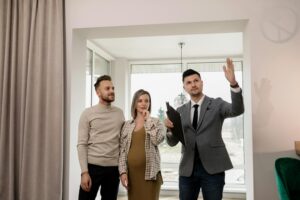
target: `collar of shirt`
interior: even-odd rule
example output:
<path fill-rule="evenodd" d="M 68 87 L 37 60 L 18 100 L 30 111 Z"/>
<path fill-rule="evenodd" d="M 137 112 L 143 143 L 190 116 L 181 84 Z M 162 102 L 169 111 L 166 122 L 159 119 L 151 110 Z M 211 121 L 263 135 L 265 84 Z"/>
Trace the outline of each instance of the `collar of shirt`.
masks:
<path fill-rule="evenodd" d="M 193 102 L 195 101 L 191 100 L 191 107 L 192 109 L 194 105 L 197 104 L 198 104 L 200 108 L 204 100 L 205 95 L 204 94 L 198 102 Z"/>
<path fill-rule="evenodd" d="M 101 109 L 108 109 L 112 108 L 111 104 L 107 105 L 100 103 L 98 104 Z"/>
<path fill-rule="evenodd" d="M 196 108 L 192 107 L 196 104 L 200 105 L 199 106 L 198 111 L 198 115 L 199 116 L 200 116 L 200 114 L 201 106 L 204 100 L 205 95 L 204 94 L 198 102 L 193 102 L 195 101 L 191 100 L 191 110 L 190 114 L 191 122 L 191 124 L 193 119 L 194 113 L 194 109 Z M 199 119 L 199 117 L 198 117 L 198 121 Z"/>

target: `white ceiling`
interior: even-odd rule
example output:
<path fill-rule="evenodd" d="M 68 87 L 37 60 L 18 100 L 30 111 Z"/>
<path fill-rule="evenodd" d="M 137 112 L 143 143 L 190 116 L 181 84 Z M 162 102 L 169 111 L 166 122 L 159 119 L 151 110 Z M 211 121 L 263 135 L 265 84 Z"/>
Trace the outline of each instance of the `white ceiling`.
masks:
<path fill-rule="evenodd" d="M 94 39 L 90 41 L 110 55 L 115 58 L 125 58 L 130 60 L 155 59 L 176 59 L 180 58 L 180 49 L 179 42 L 184 42 L 183 51 L 183 58 L 215 57 L 232 56 L 241 56 L 243 53 L 243 36 L 241 32 L 236 33 L 227 33 L 205 34 L 179 35 L 162 36 L 140 37 L 114 38 Z"/>

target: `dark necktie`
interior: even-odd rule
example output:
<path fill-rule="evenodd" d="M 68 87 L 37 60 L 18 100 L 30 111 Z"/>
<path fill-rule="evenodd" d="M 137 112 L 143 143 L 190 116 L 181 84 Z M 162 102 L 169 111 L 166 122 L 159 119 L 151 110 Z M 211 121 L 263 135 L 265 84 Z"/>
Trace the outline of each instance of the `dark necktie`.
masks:
<path fill-rule="evenodd" d="M 193 120 L 192 124 L 195 130 L 197 129 L 198 117 L 198 109 L 199 105 L 197 104 L 196 104 L 192 107 L 194 107 L 194 111 Z"/>

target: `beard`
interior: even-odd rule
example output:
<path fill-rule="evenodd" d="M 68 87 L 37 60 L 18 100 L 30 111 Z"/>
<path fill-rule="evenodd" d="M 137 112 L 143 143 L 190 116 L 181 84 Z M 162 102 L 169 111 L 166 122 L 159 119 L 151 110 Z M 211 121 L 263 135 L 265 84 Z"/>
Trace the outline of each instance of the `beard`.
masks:
<path fill-rule="evenodd" d="M 192 91 L 188 94 L 192 97 L 196 97 L 194 98 L 201 97 L 203 94 L 201 90 L 200 90 L 196 90 Z"/>
<path fill-rule="evenodd" d="M 110 94 L 105 96 L 104 95 L 101 97 L 102 101 L 109 103 L 113 102 L 115 99 L 115 95 L 114 94 Z"/>
<path fill-rule="evenodd" d="M 190 93 L 191 96 L 197 96 L 201 95 L 201 91 L 199 90 L 192 90 Z"/>

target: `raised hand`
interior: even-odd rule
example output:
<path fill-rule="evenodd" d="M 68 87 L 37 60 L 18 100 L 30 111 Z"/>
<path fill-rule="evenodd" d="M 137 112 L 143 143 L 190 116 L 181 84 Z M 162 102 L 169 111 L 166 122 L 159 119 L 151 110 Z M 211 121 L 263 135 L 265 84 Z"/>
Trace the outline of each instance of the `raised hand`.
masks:
<path fill-rule="evenodd" d="M 224 64 L 223 69 L 224 73 L 227 80 L 229 81 L 230 85 L 236 85 L 237 83 L 235 77 L 234 71 L 234 67 L 232 59 L 228 58 L 226 60 L 226 67 Z"/>

